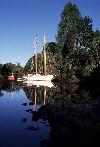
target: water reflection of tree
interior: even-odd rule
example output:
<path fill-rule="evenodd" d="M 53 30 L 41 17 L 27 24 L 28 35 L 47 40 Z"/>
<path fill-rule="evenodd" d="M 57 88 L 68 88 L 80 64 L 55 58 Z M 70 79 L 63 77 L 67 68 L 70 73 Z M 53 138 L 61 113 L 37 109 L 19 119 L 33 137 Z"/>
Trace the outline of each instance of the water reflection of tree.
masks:
<path fill-rule="evenodd" d="M 93 87 L 95 88 L 87 87 L 86 85 L 83 87 L 78 85 L 72 84 L 61 84 L 61 83 L 58 85 L 54 87 L 56 88 L 51 89 L 48 95 L 48 97 L 49 97 L 47 102 L 48 102 L 49 105 L 53 105 L 57 107 L 61 107 L 64 108 L 68 106 L 69 105 L 83 104 L 87 104 L 92 102 L 94 99 L 95 101 L 99 100 L 100 95 L 100 91 L 99 88 Z"/>
<path fill-rule="evenodd" d="M 3 89 L 3 91 L 10 92 L 16 91 L 19 92 L 19 91 L 22 87 L 22 83 L 18 82 L 9 81 L 11 82 L 9 82 L 5 81 L 7 82 L 2 82 L 0 85 L 1 92 Z"/>
<path fill-rule="evenodd" d="M 50 138 L 46 140 L 45 139 L 41 139 L 40 143 L 41 145 L 50 146 L 55 146 L 80 145 L 78 146 L 85 145 L 92 145 L 90 144 L 95 143 L 98 141 L 100 137 L 100 127 L 99 123 L 100 121 L 100 104 L 94 105 L 87 105 L 87 103 L 92 102 L 90 101 L 94 99 L 94 95 L 92 95 L 91 91 L 92 90 L 88 88 L 88 89 L 81 87 L 76 86 L 78 85 L 61 85 L 61 82 L 59 86 L 58 84 L 55 88 L 48 89 L 47 87 L 47 90 L 46 95 L 47 93 L 46 105 L 41 106 L 37 111 L 38 112 L 32 111 L 31 110 L 32 117 L 32 121 L 36 122 L 40 119 L 44 119 L 49 121 L 50 127 L 51 128 L 50 133 Z M 33 89 L 33 94 L 35 94 L 35 88 L 37 89 L 37 98 L 39 97 L 38 96 L 43 97 L 43 93 L 44 87 L 38 88 L 40 87 L 34 88 L 28 89 L 26 88 L 28 94 L 30 94 Z M 34 126 L 29 128 L 30 129 L 34 130 Z M 67 108 L 65 109 L 59 109 L 59 107 L 62 108 Z M 32 95 L 28 96 L 31 97 L 31 96 Z M 79 104 L 81 105 L 76 105 Z"/>
<path fill-rule="evenodd" d="M 86 86 L 81 86 L 73 84 L 70 84 L 60 83 L 58 84 L 54 86 L 56 87 L 51 88 L 47 88 L 46 86 L 46 104 L 51 105 L 58 107 L 65 108 L 69 105 L 83 104 L 87 104 L 91 102 L 95 99 L 95 100 L 99 99 L 100 95 L 100 90 L 98 88 L 88 87 L 85 85 Z M 36 89 L 37 100 L 38 104 L 43 103 L 44 97 L 44 87 L 37 87 Z M 24 90 L 28 98 L 32 100 L 33 98 L 34 100 L 35 90 L 33 87 L 32 87 L 24 87 Z"/>
<path fill-rule="evenodd" d="M 73 85 L 61 84 L 61 82 L 58 86 L 57 84 L 53 90 L 52 88 L 49 94 L 49 98 L 50 96 L 49 101 L 49 105 L 54 105 L 59 107 L 63 107 L 63 108 L 70 104 L 74 104 L 73 97 L 73 96 L 75 92 L 78 87 L 78 85 Z"/>
<path fill-rule="evenodd" d="M 2 92 L 2 89 L 0 87 L 0 97 L 4 95 Z"/>

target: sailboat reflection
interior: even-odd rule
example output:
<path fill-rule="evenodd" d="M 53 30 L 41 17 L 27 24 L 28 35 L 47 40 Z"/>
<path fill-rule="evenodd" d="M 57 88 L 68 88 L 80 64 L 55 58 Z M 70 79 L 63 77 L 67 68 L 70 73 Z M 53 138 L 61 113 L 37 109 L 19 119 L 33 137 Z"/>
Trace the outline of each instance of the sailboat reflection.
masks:
<path fill-rule="evenodd" d="M 34 111 L 36 111 L 36 101 L 37 103 L 36 99 L 37 95 L 36 90 L 36 86 L 35 88 L 35 92 L 34 103 Z"/>
<path fill-rule="evenodd" d="M 28 103 L 30 104 L 26 103 L 28 104 L 24 103 L 26 104 L 23 103 L 24 107 L 25 106 L 31 105 L 30 106 L 31 108 L 32 109 L 28 108 L 30 109 L 26 110 L 26 112 L 38 111 L 38 109 L 42 106 L 46 104 L 46 99 L 47 101 L 50 99 L 48 99 L 52 90 L 51 86 L 53 85 L 54 86 L 53 84 L 48 82 L 48 83 L 52 85 L 44 86 L 37 86 L 40 84 L 36 85 L 33 85 L 29 83 L 28 84 L 24 84 L 24 85 L 23 89 L 26 94 L 27 98 L 32 101 Z M 39 80 L 38 83 L 40 82 Z M 48 91 L 48 96 L 47 94 Z M 33 104 L 33 107 L 31 107 L 32 106 Z"/>
<path fill-rule="evenodd" d="M 41 106 L 46 104 L 46 99 L 47 89 L 44 85 L 43 90 L 43 103 L 42 103 L 38 105 L 37 102 L 38 104 L 37 99 L 37 87 L 35 87 L 35 92 L 34 95 L 35 93 L 34 98 L 34 111 L 37 111 Z"/>
<path fill-rule="evenodd" d="M 38 86 L 36 87 L 43 86 L 50 87 L 50 88 L 54 86 L 52 82 L 50 81 L 24 81 L 23 83 L 27 85 L 28 86 Z"/>
<path fill-rule="evenodd" d="M 24 91 L 25 91 L 28 98 L 31 99 L 31 102 L 28 103 L 30 104 L 26 103 L 21 104 L 27 107 L 29 104 L 30 108 L 28 106 L 28 109 L 24 110 L 27 112 L 32 114 L 32 121 L 36 122 L 37 121 L 39 120 L 40 116 L 39 111 L 42 107 L 46 105 L 46 101 L 49 100 L 46 98 L 48 98 L 47 94 L 47 90 L 49 93 L 50 88 L 49 88 L 45 86 L 40 87 L 34 86 L 36 87 L 26 87 L 28 88 L 24 87 L 25 88 Z M 24 119 L 21 120 L 24 120 L 25 119 L 26 121 L 25 117 Z"/>
<path fill-rule="evenodd" d="M 26 90 L 26 94 L 29 99 L 32 99 L 34 106 L 34 111 L 37 111 L 41 106 L 46 104 L 46 100 L 47 90 L 48 88 L 48 92 L 51 88 L 51 87 L 55 87 L 54 86 L 51 81 L 24 81 L 23 83 L 24 85 L 25 90 L 26 88 L 25 92 Z"/>

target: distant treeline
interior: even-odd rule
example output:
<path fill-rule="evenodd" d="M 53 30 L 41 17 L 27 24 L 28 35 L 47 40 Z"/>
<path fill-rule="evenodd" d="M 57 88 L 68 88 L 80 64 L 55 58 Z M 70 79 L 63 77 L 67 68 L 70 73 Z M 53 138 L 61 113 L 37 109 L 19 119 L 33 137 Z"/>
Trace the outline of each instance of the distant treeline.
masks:
<path fill-rule="evenodd" d="M 9 75 L 12 75 L 12 71 L 13 73 L 16 78 L 23 75 L 23 69 L 22 65 L 21 67 L 19 63 L 16 65 L 17 64 L 7 63 L 5 64 L 0 64 L 0 79 L 2 80 L 6 80 Z"/>

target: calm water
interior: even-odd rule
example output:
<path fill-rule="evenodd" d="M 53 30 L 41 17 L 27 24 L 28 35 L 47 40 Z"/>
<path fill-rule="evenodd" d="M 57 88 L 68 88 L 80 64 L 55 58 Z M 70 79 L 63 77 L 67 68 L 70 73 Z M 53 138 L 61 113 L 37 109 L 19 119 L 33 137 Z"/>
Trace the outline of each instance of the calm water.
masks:
<path fill-rule="evenodd" d="M 84 145 L 92 145 L 94 142 L 94 146 L 97 142 L 100 144 L 99 139 L 100 141 L 100 89 L 93 89 L 89 88 L 84 89 L 76 85 L 68 86 L 60 84 L 52 87 L 42 86 L 23 85 L 22 83 L 18 82 L 19 83 L 13 82 L 6 83 L 0 83 L 0 147 L 61 147 L 73 145 L 81 146 Z"/>
<path fill-rule="evenodd" d="M 33 87 L 32 88 L 20 86 L 14 87 L 15 83 L 10 83 L 2 88 L 4 88 L 4 90 L 1 89 L 0 96 L 0 147 L 37 147 L 41 146 L 41 141 L 49 138 L 50 130 L 50 126 L 47 120 L 39 119 L 36 120 L 34 116 L 32 114 L 31 112 L 33 111 L 33 112 L 38 110 L 39 108 L 40 107 L 45 104 L 43 97 L 42 90 L 40 86 L 39 88 Z M 36 91 L 37 89 L 41 89 L 40 94 L 38 99 L 36 96 Z"/>

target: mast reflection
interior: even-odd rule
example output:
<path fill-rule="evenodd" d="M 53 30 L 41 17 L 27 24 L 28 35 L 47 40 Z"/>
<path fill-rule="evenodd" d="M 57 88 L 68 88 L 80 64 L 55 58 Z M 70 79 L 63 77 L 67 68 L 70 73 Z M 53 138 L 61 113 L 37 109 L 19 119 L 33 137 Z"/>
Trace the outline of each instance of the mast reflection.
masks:
<path fill-rule="evenodd" d="M 50 88 L 55 86 L 49 81 L 25 81 L 24 84 L 24 90 L 28 99 L 30 99 L 33 103 L 34 107 L 33 108 L 34 111 L 37 111 L 41 106 L 46 105 L 47 94 L 47 90 L 48 90 L 48 94 L 49 94 L 49 90 L 52 89 Z"/>
<path fill-rule="evenodd" d="M 47 90 L 45 86 L 44 88 L 44 101 L 43 103 L 45 106 L 46 102 L 46 94 Z"/>
<path fill-rule="evenodd" d="M 12 92 L 11 90 L 12 99 L 12 101 L 14 97 L 13 93 L 14 85 L 12 84 L 14 84 L 12 80 L 11 84 Z"/>
<path fill-rule="evenodd" d="M 37 99 L 36 87 L 35 86 L 35 91 L 34 104 L 34 111 L 36 111 L 36 107 Z"/>

